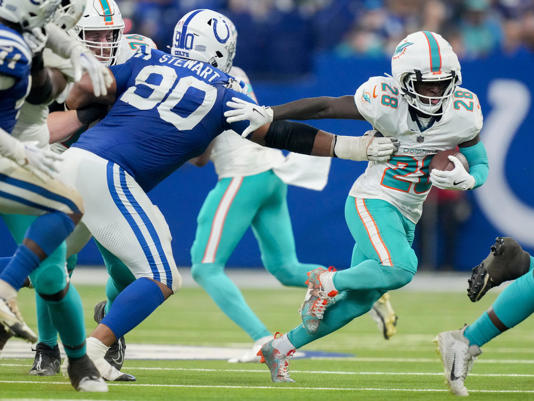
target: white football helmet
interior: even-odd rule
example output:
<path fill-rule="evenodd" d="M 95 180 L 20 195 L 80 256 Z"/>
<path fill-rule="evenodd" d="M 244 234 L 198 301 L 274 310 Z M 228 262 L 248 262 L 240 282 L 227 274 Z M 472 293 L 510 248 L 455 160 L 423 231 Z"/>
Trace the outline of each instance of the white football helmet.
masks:
<path fill-rule="evenodd" d="M 208 9 L 197 9 L 188 13 L 179 20 L 175 27 L 171 54 L 185 58 L 207 62 L 227 73 L 231 69 L 236 50 L 237 34 L 236 28 L 230 19 L 219 13 Z"/>
<path fill-rule="evenodd" d="M 0 3 L 0 18 L 2 18 L 13 23 L 19 24 L 23 29 L 28 31 L 37 27 L 42 27 L 51 21 L 57 8 L 61 4 L 61 0 L 2 0 Z"/>
<path fill-rule="evenodd" d="M 457 86 L 462 82 L 461 69 L 458 59 L 451 46 L 441 35 L 427 31 L 419 31 L 409 35 L 398 44 L 391 61 L 393 77 L 397 80 L 401 88 L 403 96 L 412 107 L 427 115 L 436 116 L 442 115 Z M 416 92 L 415 85 L 418 81 L 423 82 L 450 81 L 441 96 L 425 96 Z"/>
<path fill-rule="evenodd" d="M 119 45 L 125 25 L 120 10 L 114 0 L 87 0 L 85 10 L 82 17 L 73 29 L 84 45 L 95 54 L 96 57 L 104 64 L 108 66 L 115 64 Z M 87 39 L 87 31 L 111 31 L 111 38 L 104 42 Z"/>
<path fill-rule="evenodd" d="M 81 17 L 84 12 L 86 5 L 86 0 L 62 0 L 60 5 L 54 15 L 52 22 L 59 27 L 64 30 L 70 30 L 77 24 Z"/>
<path fill-rule="evenodd" d="M 123 36 L 119 46 L 117 58 L 116 63 L 118 65 L 122 64 L 129 60 L 140 48 L 144 47 L 146 48 L 157 49 L 157 46 L 153 40 L 143 35 L 137 34 L 128 34 Z"/>

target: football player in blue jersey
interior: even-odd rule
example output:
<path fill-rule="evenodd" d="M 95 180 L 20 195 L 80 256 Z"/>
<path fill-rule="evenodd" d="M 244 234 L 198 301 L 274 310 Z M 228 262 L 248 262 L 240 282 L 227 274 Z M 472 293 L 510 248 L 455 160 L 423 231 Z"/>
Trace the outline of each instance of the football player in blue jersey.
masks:
<path fill-rule="evenodd" d="M 112 106 L 105 118 L 82 135 L 79 141 L 66 151 L 60 169 L 66 181 L 80 191 L 86 208 L 84 222 L 97 240 L 128 267 L 125 271 L 113 273 L 119 278 L 130 278 L 131 282 L 116 298 L 103 320 L 87 340 L 92 358 L 103 376 L 112 379 L 118 373 L 103 358 L 110 344 L 136 326 L 180 287 L 181 280 L 172 253 L 171 234 L 163 216 L 145 193 L 188 160 L 202 153 L 216 135 L 229 129 L 241 134 L 249 123 L 227 123 L 223 114 L 229 109 L 226 103 L 233 97 L 254 103 L 252 99 L 234 90 L 235 80 L 227 74 L 234 58 L 236 33 L 233 23 L 221 14 L 211 11 L 211 18 L 201 19 L 208 27 L 209 37 L 197 37 L 187 29 L 195 16 L 205 10 L 194 10 L 186 16 L 178 33 L 183 51 L 178 55 L 170 55 L 158 50 L 143 49 L 123 65 L 110 67 L 115 79 L 106 96 L 95 97 L 89 80 L 84 78 L 74 86 L 67 100 L 69 109 L 77 109 L 93 103 L 108 104 Z M 331 156 L 335 140 L 340 137 L 341 155 L 351 160 L 367 160 L 370 138 L 336 136 L 301 123 L 277 121 L 247 133 L 252 140 L 263 145 L 319 156 Z M 391 140 L 385 138 L 380 142 L 389 144 L 389 155 L 395 150 Z"/>
<path fill-rule="evenodd" d="M 534 313 L 534 258 L 521 248 L 520 243 L 509 237 L 498 237 L 492 246 L 489 255 L 479 265 L 474 268 L 469 282 L 468 295 L 473 302 L 479 301 L 488 290 L 506 281 L 515 280 L 501 292 L 490 308 L 471 324 L 459 330 L 442 332 L 434 339 L 442 360 L 445 378 L 451 392 L 456 395 L 467 396 L 468 392 L 465 386 L 465 380 L 477 357 L 482 353 L 481 347 L 505 331 L 516 326 Z"/>
<path fill-rule="evenodd" d="M 22 213 L 38 216 L 21 237 L 22 241 L 15 254 L 0 274 L 0 322 L 2 326 L 4 340 L 12 334 L 35 342 L 35 336 L 24 323 L 16 305 L 16 294 L 29 274 L 37 293 L 47 302 L 51 315 L 60 332 L 70 363 L 69 376 L 75 389 L 81 391 L 107 392 L 107 386 L 85 352 L 85 331 L 80 298 L 74 287 L 69 285 L 63 266 L 40 265 L 62 242 L 71 232 L 83 215 L 82 202 L 79 194 L 53 177 L 58 173 L 54 163 L 58 157 L 33 145 L 24 145 L 9 135 L 14 130 L 22 103 L 42 104 L 58 95 L 66 83 L 65 78 L 55 71 L 44 67 L 42 52 L 44 45 L 62 48 L 78 62 L 90 60 L 72 47 L 67 48 L 56 41 L 59 28 L 55 32 L 53 27 L 48 37 L 45 28 L 60 6 L 70 2 L 55 0 L 5 0 L 0 3 L 0 40 L 1 48 L 0 79 L 2 91 L 0 106 L 3 111 L 0 118 L 1 153 L 4 157 L 0 159 L 0 211 L 4 213 Z M 99 85 L 95 80 L 95 91 Z M 103 94 L 107 88 L 103 85 Z"/>

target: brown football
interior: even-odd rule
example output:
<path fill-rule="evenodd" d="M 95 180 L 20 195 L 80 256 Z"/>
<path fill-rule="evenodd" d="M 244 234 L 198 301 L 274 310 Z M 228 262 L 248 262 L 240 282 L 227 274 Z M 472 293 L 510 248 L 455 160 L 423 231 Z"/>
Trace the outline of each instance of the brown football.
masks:
<path fill-rule="evenodd" d="M 450 171 L 454 169 L 454 165 L 448 158 L 449 154 L 450 155 L 457 157 L 469 173 L 469 166 L 467 161 L 464 155 L 456 149 L 450 149 L 442 151 L 435 154 L 432 159 L 429 168 L 429 173 L 434 169 L 445 171 Z"/>

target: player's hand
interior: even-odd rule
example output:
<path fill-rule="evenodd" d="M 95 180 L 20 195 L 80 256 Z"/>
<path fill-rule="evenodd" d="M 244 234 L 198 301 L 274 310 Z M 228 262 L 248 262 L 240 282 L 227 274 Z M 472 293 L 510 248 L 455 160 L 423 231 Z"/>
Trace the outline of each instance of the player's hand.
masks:
<path fill-rule="evenodd" d="M 365 161 L 384 162 L 390 159 L 391 155 L 398 149 L 398 139 L 389 137 L 376 136 L 377 130 L 369 130 L 364 135 L 358 137 L 337 135 L 335 141 L 333 156 L 343 159 L 347 159 L 355 161 Z"/>
<path fill-rule="evenodd" d="M 462 163 L 457 157 L 450 155 L 448 157 L 450 161 L 454 163 L 454 169 L 450 171 L 443 171 L 435 169 L 430 173 L 430 180 L 433 185 L 441 189 L 468 190 L 473 188 L 475 184 L 475 180 L 473 176 L 468 173 Z"/>
<path fill-rule="evenodd" d="M 107 94 L 107 88 L 113 83 L 113 78 L 108 68 L 100 62 L 98 60 L 91 52 L 80 45 L 73 48 L 70 54 L 70 59 L 72 63 L 74 71 L 74 77 L 75 81 L 79 81 L 81 79 L 83 72 L 87 72 L 93 85 L 93 89 L 95 97 L 104 96 Z"/>
<path fill-rule="evenodd" d="M 31 50 L 34 55 L 37 53 L 41 52 L 44 48 L 47 42 L 48 37 L 46 31 L 44 27 L 37 27 L 29 31 L 24 31 L 23 34 L 24 41 L 27 43 Z"/>
<path fill-rule="evenodd" d="M 56 162 L 63 160 L 62 156 L 49 150 L 37 148 L 37 141 L 33 141 L 24 143 L 25 158 L 23 166 L 31 171 L 41 179 L 45 181 L 49 178 L 53 178 L 57 176 L 59 172 Z"/>
<path fill-rule="evenodd" d="M 398 139 L 391 137 L 386 137 L 374 136 L 378 132 L 375 130 L 365 132 L 364 136 L 367 135 L 371 136 L 371 140 L 367 148 L 367 160 L 371 161 L 380 162 L 384 162 L 390 159 L 393 154 L 397 151 L 399 147 L 399 143 Z"/>
<path fill-rule="evenodd" d="M 251 103 L 236 97 L 233 98 L 225 104 L 233 110 L 227 110 L 224 115 L 228 124 L 235 122 L 248 120 L 250 123 L 248 127 L 243 131 L 242 136 L 246 137 L 260 127 L 273 121 L 273 111 L 270 107 L 262 106 L 258 106 L 257 104 Z"/>

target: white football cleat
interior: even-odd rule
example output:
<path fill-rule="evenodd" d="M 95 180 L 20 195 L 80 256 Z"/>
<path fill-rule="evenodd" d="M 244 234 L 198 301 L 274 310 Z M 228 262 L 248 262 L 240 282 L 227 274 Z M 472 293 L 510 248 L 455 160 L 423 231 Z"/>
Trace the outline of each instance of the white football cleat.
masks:
<path fill-rule="evenodd" d="M 32 343 L 37 342 L 37 336 L 24 321 L 18 307 L 16 297 L 10 298 L 8 301 L 0 296 L 0 324 L 4 326 L 7 332 L 15 336 L 23 339 Z"/>
<path fill-rule="evenodd" d="M 73 359 L 71 360 L 68 366 L 68 375 L 74 388 L 78 391 L 83 392 L 108 392 L 108 387 L 100 375 L 93 363 L 87 355 L 82 356 L 84 357 Z"/>
<path fill-rule="evenodd" d="M 371 317 L 376 323 L 380 332 L 381 332 L 385 339 L 388 340 L 397 333 L 396 324 L 397 326 L 398 317 L 395 312 L 390 302 L 390 298 L 389 293 L 384 293 L 381 298 L 376 301 L 369 313 Z"/>
<path fill-rule="evenodd" d="M 257 355 L 263 345 L 275 338 L 271 334 L 270 336 L 266 336 L 259 339 L 255 341 L 251 349 L 247 351 L 239 357 L 235 357 L 228 360 L 229 363 L 259 363 L 261 358 Z"/>
<path fill-rule="evenodd" d="M 445 377 L 449 388 L 452 393 L 459 396 L 468 396 L 469 394 L 464 383 L 467 376 L 470 371 L 475 360 L 482 352 L 477 345 L 469 345 L 469 341 L 463 334 L 463 329 L 439 333 L 434 340 L 441 358 L 443 364 Z"/>

